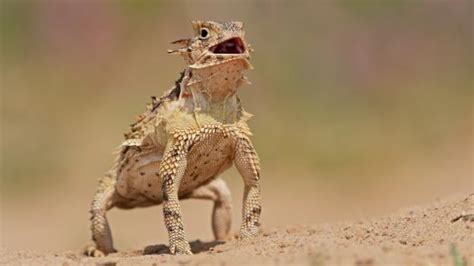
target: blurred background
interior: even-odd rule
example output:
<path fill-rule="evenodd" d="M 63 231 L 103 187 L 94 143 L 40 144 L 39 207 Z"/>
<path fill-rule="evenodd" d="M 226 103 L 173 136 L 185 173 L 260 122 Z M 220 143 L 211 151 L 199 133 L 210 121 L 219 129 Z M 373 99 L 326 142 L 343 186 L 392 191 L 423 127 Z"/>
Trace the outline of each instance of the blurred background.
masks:
<path fill-rule="evenodd" d="M 471 193 L 474 189 L 473 162 L 473 3 L 469 1 L 360 0 L 354 1 L 202 1 L 8 1 L 3 0 L 0 7 L 1 69 L 1 245 L 14 249 L 61 250 L 81 248 L 90 238 L 88 208 L 98 180 L 113 163 L 112 153 L 121 142 L 129 124 L 143 111 L 151 95 L 160 95 L 172 86 L 185 64 L 181 58 L 167 55 L 171 41 L 193 35 L 190 20 L 240 20 L 245 22 L 248 40 L 255 49 L 252 60 L 255 69 L 247 74 L 253 85 L 243 87 L 240 93 L 245 109 L 256 116 L 250 122 L 262 164 L 263 224 L 265 230 L 286 225 L 324 223 L 386 214 L 404 206 L 426 202 L 457 193 Z M 109 215 L 117 248 L 121 250 L 168 242 L 160 207 L 125 211 L 114 209 Z M 183 214 L 189 239 L 211 240 L 211 203 L 206 201 L 184 201 Z M 238 232 L 243 185 L 240 176 L 233 170 L 223 174 L 234 194 L 234 231 Z"/>

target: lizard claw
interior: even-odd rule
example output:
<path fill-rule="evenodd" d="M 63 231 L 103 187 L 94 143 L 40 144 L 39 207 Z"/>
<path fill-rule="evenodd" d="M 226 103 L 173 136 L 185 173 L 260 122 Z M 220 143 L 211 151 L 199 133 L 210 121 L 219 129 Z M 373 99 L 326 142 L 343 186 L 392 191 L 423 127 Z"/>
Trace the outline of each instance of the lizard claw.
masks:
<path fill-rule="evenodd" d="M 192 255 L 191 249 L 189 243 L 185 240 L 180 240 L 173 243 L 171 243 L 170 246 L 170 253 L 174 255 L 175 254 Z"/>

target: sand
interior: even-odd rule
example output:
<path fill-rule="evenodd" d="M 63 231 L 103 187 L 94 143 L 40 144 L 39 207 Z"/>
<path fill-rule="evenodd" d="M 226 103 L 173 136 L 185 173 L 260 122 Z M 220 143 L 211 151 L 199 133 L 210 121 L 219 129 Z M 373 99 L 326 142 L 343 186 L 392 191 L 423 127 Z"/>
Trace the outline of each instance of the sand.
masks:
<path fill-rule="evenodd" d="M 429 205 L 407 208 L 387 216 L 356 221 L 309 225 L 296 225 L 285 228 L 263 228 L 261 234 L 254 239 L 241 241 L 235 240 L 226 243 L 191 241 L 192 250 L 195 254 L 191 256 L 183 255 L 171 256 L 166 245 L 160 244 L 135 250 L 126 250 L 101 258 L 90 258 L 82 255 L 82 249 L 60 252 L 43 252 L 28 250 L 12 250 L 2 247 L 0 264 L 5 265 L 178 265 L 239 265 L 244 264 L 263 265 L 388 265 L 474 265 L 474 194 L 467 196 L 454 196 L 448 199 L 436 200 Z"/>

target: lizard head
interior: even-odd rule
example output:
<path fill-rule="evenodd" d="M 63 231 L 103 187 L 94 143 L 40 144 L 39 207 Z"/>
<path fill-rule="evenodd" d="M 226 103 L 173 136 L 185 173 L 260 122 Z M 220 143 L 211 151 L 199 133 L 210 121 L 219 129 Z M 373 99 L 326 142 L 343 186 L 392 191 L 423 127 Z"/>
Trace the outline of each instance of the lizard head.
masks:
<path fill-rule="evenodd" d="M 248 61 L 252 50 L 244 37 L 245 33 L 243 27 L 243 23 L 235 21 L 225 22 L 201 21 L 193 21 L 192 24 L 195 32 L 195 36 L 191 38 L 178 40 L 172 43 L 182 47 L 176 50 L 169 50 L 168 52 L 174 54 L 178 54 L 184 57 L 190 68 L 197 69 L 201 69 L 227 63 L 238 60 L 243 61 L 244 68 L 251 68 L 250 64 Z"/>

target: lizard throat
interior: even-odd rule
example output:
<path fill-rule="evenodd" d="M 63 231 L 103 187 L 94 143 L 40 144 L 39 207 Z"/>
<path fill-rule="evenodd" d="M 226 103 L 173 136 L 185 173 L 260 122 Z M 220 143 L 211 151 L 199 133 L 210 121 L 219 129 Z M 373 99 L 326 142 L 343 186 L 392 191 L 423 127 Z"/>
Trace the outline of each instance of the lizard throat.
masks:
<path fill-rule="evenodd" d="M 234 60 L 221 64 L 199 69 L 193 69 L 190 71 L 192 76 L 188 84 L 191 89 L 196 92 L 197 91 L 202 93 L 209 102 L 222 102 L 227 98 L 235 94 L 240 86 L 243 84 L 244 79 L 243 72 L 246 68 L 246 63 L 242 60 Z"/>

